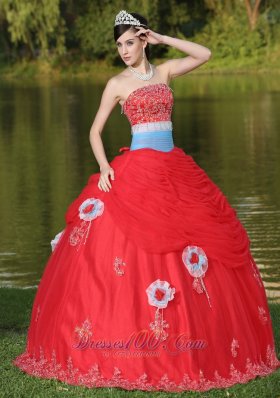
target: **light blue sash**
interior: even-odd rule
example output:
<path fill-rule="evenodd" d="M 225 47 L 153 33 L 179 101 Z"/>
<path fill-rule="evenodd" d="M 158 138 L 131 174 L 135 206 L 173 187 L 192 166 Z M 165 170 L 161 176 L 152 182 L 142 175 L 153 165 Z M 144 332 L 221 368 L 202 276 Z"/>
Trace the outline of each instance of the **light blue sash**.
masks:
<path fill-rule="evenodd" d="M 145 123 L 139 124 L 132 126 L 132 140 L 130 150 L 135 150 L 143 148 L 149 148 L 157 150 L 166 152 L 171 151 L 174 147 L 173 137 L 172 132 L 172 121 L 162 121 L 160 122 L 155 122 Z"/>

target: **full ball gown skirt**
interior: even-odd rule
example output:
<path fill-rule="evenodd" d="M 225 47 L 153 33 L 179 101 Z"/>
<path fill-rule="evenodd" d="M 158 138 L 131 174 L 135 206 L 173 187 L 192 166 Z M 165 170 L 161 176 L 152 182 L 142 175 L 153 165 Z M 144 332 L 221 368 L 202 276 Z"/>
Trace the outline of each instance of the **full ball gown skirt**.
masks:
<path fill-rule="evenodd" d="M 136 143 L 149 133 L 137 149 L 123 147 L 110 164 L 116 174 L 109 192 L 100 191 L 97 185 L 100 173 L 93 174 L 80 194 L 69 206 L 65 215 L 65 227 L 52 242 L 53 250 L 49 258 L 35 298 L 25 351 L 13 360 L 14 364 L 31 375 L 46 378 L 55 378 L 70 384 L 91 387 L 119 387 L 126 389 L 178 391 L 189 390 L 205 391 L 214 388 L 225 388 L 237 383 L 244 383 L 256 377 L 270 374 L 280 366 L 276 355 L 272 324 L 263 283 L 259 270 L 250 252 L 250 242 L 246 232 L 226 197 L 207 175 L 184 150 L 175 146 L 166 150 L 166 134 L 161 146 L 149 136 L 163 138 L 162 131 L 170 122 L 173 99 L 171 90 L 166 84 L 150 84 L 132 92 L 124 104 L 123 109 L 135 132 Z"/>

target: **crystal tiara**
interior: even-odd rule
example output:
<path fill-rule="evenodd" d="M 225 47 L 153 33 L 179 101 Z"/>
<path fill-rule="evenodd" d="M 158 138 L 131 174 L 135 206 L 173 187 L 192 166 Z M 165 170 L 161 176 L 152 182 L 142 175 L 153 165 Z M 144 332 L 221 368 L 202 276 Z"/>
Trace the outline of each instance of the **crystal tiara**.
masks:
<path fill-rule="evenodd" d="M 140 26 L 141 24 L 139 20 L 134 17 L 130 14 L 125 11 L 127 10 L 121 10 L 117 15 L 115 19 L 115 26 L 118 25 L 126 24 Z"/>

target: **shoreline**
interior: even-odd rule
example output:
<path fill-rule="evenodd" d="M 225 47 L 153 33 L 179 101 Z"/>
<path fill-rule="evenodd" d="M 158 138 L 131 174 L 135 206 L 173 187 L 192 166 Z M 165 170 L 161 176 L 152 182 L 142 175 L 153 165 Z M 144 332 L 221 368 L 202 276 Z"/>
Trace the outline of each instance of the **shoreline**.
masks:
<path fill-rule="evenodd" d="M 26 80 L 31 79 L 47 79 L 51 78 L 56 80 L 94 77 L 100 81 L 105 81 L 112 76 L 120 72 L 124 66 L 114 66 L 110 65 L 104 61 L 87 61 L 62 63 L 57 63 L 53 61 L 39 60 L 35 61 L 22 61 L 11 64 L 0 64 L 0 80 L 15 80 L 19 78 Z M 192 71 L 188 72 L 197 75 L 263 75 L 270 74 L 280 75 L 280 61 L 277 60 L 268 62 L 262 59 L 254 60 L 247 59 L 239 60 L 213 60 Z M 165 59 L 155 59 L 150 62 L 156 65 L 165 61 Z"/>

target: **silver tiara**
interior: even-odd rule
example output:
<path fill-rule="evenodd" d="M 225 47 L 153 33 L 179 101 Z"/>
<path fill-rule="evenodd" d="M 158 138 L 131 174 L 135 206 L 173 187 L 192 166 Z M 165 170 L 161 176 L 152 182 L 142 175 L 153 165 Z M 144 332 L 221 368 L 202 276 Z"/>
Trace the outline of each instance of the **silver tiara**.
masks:
<path fill-rule="evenodd" d="M 125 11 L 127 10 L 121 10 L 117 15 L 115 19 L 115 26 L 124 24 L 140 26 L 141 24 L 139 20 L 134 17 L 130 14 Z"/>

